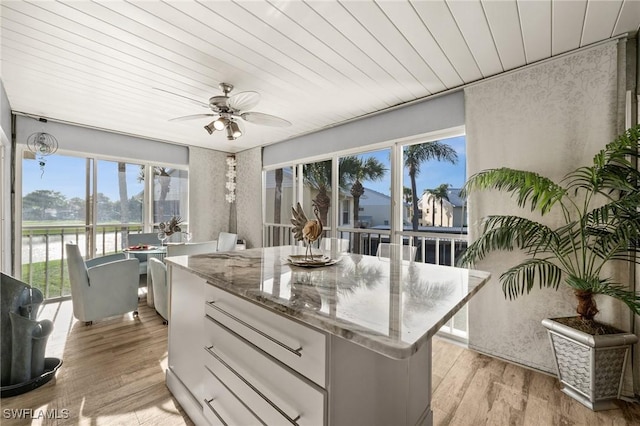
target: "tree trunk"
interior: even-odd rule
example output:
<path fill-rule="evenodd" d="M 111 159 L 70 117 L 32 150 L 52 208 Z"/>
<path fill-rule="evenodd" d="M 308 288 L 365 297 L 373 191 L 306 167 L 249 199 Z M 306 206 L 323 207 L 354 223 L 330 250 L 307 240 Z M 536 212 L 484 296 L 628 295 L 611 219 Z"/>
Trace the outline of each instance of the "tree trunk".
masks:
<path fill-rule="evenodd" d="M 160 191 L 158 203 L 158 222 L 165 221 L 165 201 L 170 189 L 171 177 L 163 170 L 161 170 L 158 178 L 160 185 Z"/>
<path fill-rule="evenodd" d="M 578 300 L 577 313 L 583 320 L 592 321 L 597 313 L 599 312 L 597 308 L 596 303 L 593 297 L 593 293 L 589 291 L 577 290 L 574 293 Z"/>
<path fill-rule="evenodd" d="M 283 168 L 275 169 L 275 184 L 274 215 L 274 223 L 281 223 L 281 214 L 282 192 L 283 172 Z M 280 246 L 280 229 L 274 226 L 273 233 L 273 242 L 274 246 Z"/>
<path fill-rule="evenodd" d="M 331 200 L 327 193 L 326 187 L 319 188 L 319 193 L 315 196 L 315 201 L 318 207 L 320 218 L 323 225 L 327 227 L 328 217 L 328 211 L 330 206 Z"/>
<path fill-rule="evenodd" d="M 411 167 L 409 170 L 409 174 L 411 182 L 412 196 L 413 209 L 412 224 L 412 230 L 417 233 L 418 229 L 418 219 L 419 221 L 418 212 L 418 203 L 415 168 Z M 414 246 L 418 248 L 419 238 L 420 237 L 416 236 L 414 238 Z"/>
<path fill-rule="evenodd" d="M 414 232 L 418 231 L 419 217 L 417 190 L 415 172 L 410 168 L 409 173 L 411 183 L 413 212 L 412 217 L 412 229 Z"/>
<path fill-rule="evenodd" d="M 444 226 L 443 223 L 443 199 L 440 199 L 440 206 L 441 220 L 440 225 L 441 227 Z"/>
<path fill-rule="evenodd" d="M 353 197 L 354 211 L 354 227 L 361 227 L 359 223 L 359 200 L 361 196 L 364 192 L 364 188 L 359 180 L 356 180 L 352 186 L 351 191 L 350 191 Z M 354 253 L 360 254 L 360 245 L 361 237 L 359 233 L 354 233 Z"/>

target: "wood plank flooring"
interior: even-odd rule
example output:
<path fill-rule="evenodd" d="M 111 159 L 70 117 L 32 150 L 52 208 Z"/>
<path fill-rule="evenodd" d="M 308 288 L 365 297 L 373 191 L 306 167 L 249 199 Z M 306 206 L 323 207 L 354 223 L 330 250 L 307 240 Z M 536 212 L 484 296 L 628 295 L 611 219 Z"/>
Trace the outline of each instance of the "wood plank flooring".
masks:
<path fill-rule="evenodd" d="M 166 387 L 164 371 L 167 365 L 167 328 L 158 314 L 141 301 L 139 319 L 128 315 L 97 322 L 87 327 L 73 318 L 71 301 L 44 305 L 40 318 L 51 318 L 56 325 L 47 347 L 47 356 L 61 357 L 64 363 L 53 381 L 29 393 L 0 400 L 0 425 L 167 425 L 193 425 Z M 435 425 L 515 425 L 613 425 L 640 425 L 640 405 L 621 401 L 618 409 L 595 413 L 560 392 L 557 380 L 553 377 L 485 356 L 436 338 L 433 345 L 433 407 Z M 32 419 L 8 419 L 11 410 L 31 410 Z M 47 414 L 60 417 L 56 419 L 45 419 Z"/>

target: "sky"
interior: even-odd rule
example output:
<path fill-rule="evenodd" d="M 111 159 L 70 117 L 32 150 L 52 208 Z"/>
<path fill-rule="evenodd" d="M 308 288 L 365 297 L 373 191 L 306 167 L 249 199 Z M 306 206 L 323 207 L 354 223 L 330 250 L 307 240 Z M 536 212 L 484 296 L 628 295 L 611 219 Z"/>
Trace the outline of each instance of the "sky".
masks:
<path fill-rule="evenodd" d="M 55 155 L 45 158 L 44 174 L 37 160 L 23 160 L 23 196 L 33 191 L 41 189 L 47 189 L 60 192 L 70 199 L 74 197 L 84 198 L 85 192 L 85 181 L 86 159 L 76 157 Z M 432 189 L 444 183 L 450 184 L 452 188 L 459 188 L 464 184 L 466 177 L 466 145 L 464 135 L 440 141 L 454 148 L 458 156 L 458 161 L 455 165 L 434 160 L 423 163 L 417 179 L 417 189 L 420 194 L 426 189 Z M 119 200 L 117 169 L 117 163 L 112 161 L 98 160 L 98 192 L 104 194 L 113 201 Z M 139 166 L 128 163 L 126 174 L 129 198 L 136 193 L 142 191 L 144 185 L 137 180 L 139 172 Z M 376 182 L 367 181 L 363 183 L 365 187 L 390 195 L 390 173 L 387 173 L 382 181 Z M 389 158 L 389 148 L 379 151 L 362 154 L 361 158 L 375 157 L 390 171 Z M 410 181 L 405 171 L 402 185 L 410 187 Z"/>
<path fill-rule="evenodd" d="M 417 191 L 420 195 L 426 189 L 433 189 L 444 183 L 450 184 L 452 188 L 461 188 L 466 179 L 466 142 L 464 136 L 457 137 L 442 140 L 439 142 L 449 144 L 456 152 L 458 156 L 458 161 L 456 165 L 446 162 L 440 162 L 436 160 L 431 160 L 422 164 L 419 175 L 416 180 Z M 364 187 L 389 195 L 391 178 L 390 173 L 387 173 L 383 180 L 376 182 L 368 181 L 363 183 Z M 365 159 L 372 156 L 382 163 L 389 169 L 389 149 L 366 154 L 359 156 Z M 403 186 L 411 187 L 409 176 L 405 170 L 403 178 Z"/>
<path fill-rule="evenodd" d="M 38 160 L 23 160 L 23 196 L 36 190 L 49 190 L 61 192 L 68 200 L 75 197 L 84 198 L 86 189 L 85 185 L 86 159 L 77 157 L 55 155 L 45 158 L 44 174 Z M 117 162 L 102 160 L 98 160 L 98 193 L 103 193 L 113 201 L 119 200 L 119 195 Z M 128 194 L 128 198 L 143 190 L 143 183 L 138 182 L 139 165 L 127 164 L 126 175 Z"/>

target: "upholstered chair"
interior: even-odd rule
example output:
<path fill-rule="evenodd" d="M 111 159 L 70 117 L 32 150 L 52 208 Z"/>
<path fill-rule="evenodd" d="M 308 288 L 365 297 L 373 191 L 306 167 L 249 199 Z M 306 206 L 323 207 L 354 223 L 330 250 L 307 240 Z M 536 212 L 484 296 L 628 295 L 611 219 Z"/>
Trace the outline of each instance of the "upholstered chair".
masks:
<path fill-rule="evenodd" d="M 73 311 L 76 318 L 88 325 L 96 320 L 132 312 L 137 317 L 139 276 L 139 261 L 134 258 L 127 259 L 125 254 L 121 253 L 99 257 L 85 261 L 82 257 L 78 246 L 74 244 L 66 244 L 67 261 L 71 286 Z"/>
<path fill-rule="evenodd" d="M 215 240 L 211 241 L 195 243 L 181 244 L 171 245 L 167 246 L 167 256 L 194 255 L 199 254 L 212 253 L 218 251 L 218 242 Z"/>
<path fill-rule="evenodd" d="M 167 272 L 166 265 L 160 260 L 156 258 L 149 258 L 149 267 L 152 279 L 152 283 L 154 296 L 154 304 L 156 312 L 164 319 L 164 324 L 168 323 L 168 303 Z"/>
<path fill-rule="evenodd" d="M 235 250 L 237 241 L 237 234 L 224 232 L 220 232 L 218 237 L 217 244 L 217 251 L 231 251 Z"/>
<path fill-rule="evenodd" d="M 128 236 L 128 246 L 147 245 L 154 246 L 158 246 L 162 243 L 158 238 L 158 233 L 129 233 Z M 142 275 L 147 273 L 147 259 L 148 255 L 143 253 L 130 253 L 130 257 L 135 257 L 139 262 L 139 274 Z"/>

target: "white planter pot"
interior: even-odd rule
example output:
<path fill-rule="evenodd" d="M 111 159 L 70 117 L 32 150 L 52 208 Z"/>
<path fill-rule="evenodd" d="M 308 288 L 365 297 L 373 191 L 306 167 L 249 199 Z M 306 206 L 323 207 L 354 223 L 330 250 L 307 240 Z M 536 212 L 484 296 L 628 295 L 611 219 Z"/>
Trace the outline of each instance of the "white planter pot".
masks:
<path fill-rule="evenodd" d="M 617 408 L 613 401 L 619 398 L 622 386 L 622 380 L 630 347 L 639 340 L 635 334 L 627 333 L 594 336 L 577 330 L 550 319 L 543 319 L 542 324 L 548 331 L 555 360 L 559 379 L 562 385 L 562 391 L 594 411 Z"/>

